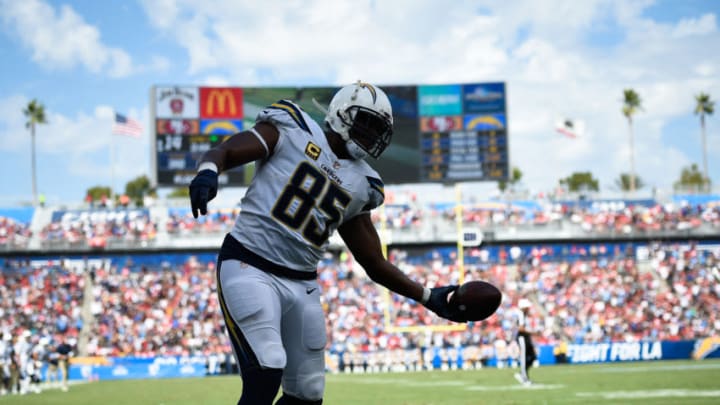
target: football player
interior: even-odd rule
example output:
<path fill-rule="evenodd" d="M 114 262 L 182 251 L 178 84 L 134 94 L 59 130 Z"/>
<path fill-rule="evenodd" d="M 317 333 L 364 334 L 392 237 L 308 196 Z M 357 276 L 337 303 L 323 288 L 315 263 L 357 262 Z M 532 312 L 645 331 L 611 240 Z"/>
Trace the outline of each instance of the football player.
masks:
<path fill-rule="evenodd" d="M 205 153 L 200 160 L 198 172 L 189 187 L 193 216 L 207 214 L 207 202 L 216 197 L 219 173 L 250 162 L 256 161 L 256 173 L 241 203 L 241 210 L 233 229 L 225 238 L 219 253 L 217 271 L 218 294 L 224 318 L 241 371 L 243 383 L 240 405 L 271 405 L 281 385 L 283 394 L 276 404 L 321 404 L 324 390 L 324 355 L 326 336 L 316 266 L 327 246 L 329 237 L 336 229 L 349 249 L 371 279 L 397 293 L 417 301 L 443 318 L 460 322 L 459 310 L 449 307 L 447 297 L 457 286 L 427 288 L 412 280 L 383 257 L 379 238 L 368 213 L 384 202 L 384 186 L 380 177 L 364 159 L 368 157 L 378 158 L 390 143 L 393 130 L 392 105 L 383 90 L 368 83 L 359 82 L 341 88 L 332 98 L 322 127 L 291 101 L 280 100 L 258 113 L 255 127 L 232 136 L 229 140 Z"/>
<path fill-rule="evenodd" d="M 529 369 L 537 358 L 529 330 L 530 330 L 528 315 L 529 311 L 532 306 L 530 300 L 523 298 L 518 301 L 518 310 L 516 314 L 516 331 L 515 336 L 519 349 L 519 353 L 518 357 L 520 369 L 520 373 L 515 373 L 514 376 L 517 381 L 526 386 L 533 385 L 529 377 Z"/>

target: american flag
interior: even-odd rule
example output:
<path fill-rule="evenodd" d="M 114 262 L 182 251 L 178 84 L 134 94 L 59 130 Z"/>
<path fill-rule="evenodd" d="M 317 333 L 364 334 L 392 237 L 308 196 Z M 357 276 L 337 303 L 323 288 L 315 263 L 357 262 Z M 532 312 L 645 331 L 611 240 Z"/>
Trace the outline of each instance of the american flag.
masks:
<path fill-rule="evenodd" d="M 116 134 L 126 135 L 134 137 L 139 138 L 142 134 L 143 129 L 139 122 L 133 119 L 120 114 L 115 113 L 115 119 L 112 131 L 115 135 Z"/>

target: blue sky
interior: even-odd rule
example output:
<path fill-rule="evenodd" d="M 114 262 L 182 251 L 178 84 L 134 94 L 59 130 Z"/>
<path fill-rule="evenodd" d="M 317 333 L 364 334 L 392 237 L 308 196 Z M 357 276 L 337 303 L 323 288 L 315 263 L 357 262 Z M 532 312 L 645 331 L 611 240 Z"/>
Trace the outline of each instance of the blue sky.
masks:
<path fill-rule="evenodd" d="M 129 179 L 150 172 L 150 134 L 146 132 L 140 140 L 110 135 L 113 110 L 149 123 L 149 90 L 154 84 L 231 85 L 337 85 L 361 79 L 380 84 L 400 84 L 505 81 L 507 85 L 511 160 L 525 173 L 524 186 L 534 191 L 549 190 L 574 170 L 590 170 L 599 178 L 604 192 L 612 193 L 613 179 L 628 168 L 627 124 L 620 113 L 622 89 L 633 87 L 644 100 L 645 108 L 635 119 L 637 173 L 650 185 L 669 192 L 683 165 L 701 162 L 699 119 L 692 114 L 693 98 L 700 90 L 720 98 L 720 61 L 719 2 L 715 1 L 482 1 L 455 2 L 417 1 L 327 1 L 285 2 L 159 0 L 98 2 L 88 1 L 0 0 L 0 57 L 3 61 L 0 79 L 0 181 L 2 206 L 31 199 L 30 141 L 21 110 L 34 97 L 46 106 L 50 123 L 38 129 L 38 185 L 51 202 L 79 201 L 88 187 L 112 183 L 120 190 Z M 720 112 L 708 119 L 708 153 L 711 177 L 720 184 Z M 585 135 L 573 141 L 553 131 L 558 117 L 570 117 L 585 122 Z M 109 168 L 111 141 L 115 152 L 115 171 Z"/>

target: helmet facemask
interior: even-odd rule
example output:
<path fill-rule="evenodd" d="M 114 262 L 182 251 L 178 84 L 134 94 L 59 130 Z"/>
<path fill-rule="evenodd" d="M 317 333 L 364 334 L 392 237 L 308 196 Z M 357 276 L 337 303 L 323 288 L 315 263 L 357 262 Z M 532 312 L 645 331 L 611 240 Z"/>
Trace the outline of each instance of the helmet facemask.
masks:
<path fill-rule="evenodd" d="M 390 143 L 393 133 L 392 124 L 389 118 L 378 112 L 368 108 L 360 106 L 351 106 L 345 110 L 345 115 L 338 112 L 338 116 L 342 122 L 348 129 L 348 134 L 346 146 L 348 147 L 348 152 L 356 158 L 362 158 L 361 153 L 353 150 L 355 145 L 366 154 L 376 159 L 380 156 Z"/>

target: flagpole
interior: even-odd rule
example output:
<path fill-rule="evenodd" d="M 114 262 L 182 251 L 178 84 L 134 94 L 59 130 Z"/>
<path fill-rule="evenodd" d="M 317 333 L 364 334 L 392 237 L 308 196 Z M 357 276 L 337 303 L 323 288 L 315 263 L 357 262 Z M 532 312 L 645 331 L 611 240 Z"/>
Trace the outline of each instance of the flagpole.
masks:
<path fill-rule="evenodd" d="M 136 121 L 130 118 L 115 112 L 114 117 L 114 123 L 111 130 L 110 149 L 110 184 L 111 193 L 110 197 L 114 204 L 116 180 L 115 177 L 115 160 L 117 159 L 116 154 L 115 135 L 121 134 L 124 135 L 129 135 L 138 138 L 142 135 L 142 126 Z"/>
<path fill-rule="evenodd" d="M 113 201 L 114 193 L 115 180 L 114 153 L 114 139 L 115 137 L 113 132 L 111 129 L 110 150 L 110 168 L 111 172 L 110 187 L 110 195 L 109 197 L 110 201 Z"/>

